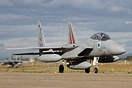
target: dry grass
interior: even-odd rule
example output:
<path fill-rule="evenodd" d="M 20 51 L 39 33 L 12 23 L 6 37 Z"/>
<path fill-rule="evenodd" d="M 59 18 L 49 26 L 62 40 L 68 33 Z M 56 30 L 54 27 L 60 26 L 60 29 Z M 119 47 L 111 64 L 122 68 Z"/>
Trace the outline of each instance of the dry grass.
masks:
<path fill-rule="evenodd" d="M 31 63 L 29 63 L 23 64 L 21 67 L 17 68 L 8 68 L 5 66 L 0 66 L 0 72 L 17 72 L 32 73 L 58 73 L 58 68 L 60 64 L 58 63 L 48 63 L 36 62 L 36 64 L 35 62 L 33 66 Z M 132 74 L 132 62 L 127 63 L 121 62 L 116 62 L 116 63 L 100 64 L 99 65 L 99 73 L 111 74 L 115 73 L 113 74 Z M 82 70 L 74 70 L 70 69 L 65 66 L 65 73 L 84 73 L 84 71 Z M 92 67 L 91 68 L 91 73 L 93 73 L 94 66 Z"/>
<path fill-rule="evenodd" d="M 123 73 L 128 74 L 132 74 L 132 63 L 131 62 L 129 63 L 115 63 L 105 64 L 101 64 L 99 65 L 100 71 L 100 73 L 121 73 L 125 74 Z"/>

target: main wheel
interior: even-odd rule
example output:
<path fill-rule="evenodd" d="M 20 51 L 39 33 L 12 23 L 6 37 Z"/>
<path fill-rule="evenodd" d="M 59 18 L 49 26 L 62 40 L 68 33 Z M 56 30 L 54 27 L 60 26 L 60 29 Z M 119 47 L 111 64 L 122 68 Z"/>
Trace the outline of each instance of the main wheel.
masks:
<path fill-rule="evenodd" d="M 88 69 L 85 69 L 85 73 L 90 73 L 90 68 L 86 68 Z"/>
<path fill-rule="evenodd" d="M 61 65 L 59 67 L 59 73 L 63 73 L 64 71 L 64 67 L 65 66 Z"/>
<path fill-rule="evenodd" d="M 94 73 L 98 73 L 98 68 L 96 66 L 94 69 Z"/>

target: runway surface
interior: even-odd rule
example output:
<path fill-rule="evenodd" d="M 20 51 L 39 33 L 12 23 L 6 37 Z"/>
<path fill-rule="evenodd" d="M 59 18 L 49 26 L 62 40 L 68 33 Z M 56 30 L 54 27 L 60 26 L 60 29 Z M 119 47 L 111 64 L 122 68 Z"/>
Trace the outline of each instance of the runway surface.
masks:
<path fill-rule="evenodd" d="M 131 75 L 129 74 L 94 74 L 76 73 L 43 73 L 0 73 L 0 88 L 132 88 L 132 73 Z"/>

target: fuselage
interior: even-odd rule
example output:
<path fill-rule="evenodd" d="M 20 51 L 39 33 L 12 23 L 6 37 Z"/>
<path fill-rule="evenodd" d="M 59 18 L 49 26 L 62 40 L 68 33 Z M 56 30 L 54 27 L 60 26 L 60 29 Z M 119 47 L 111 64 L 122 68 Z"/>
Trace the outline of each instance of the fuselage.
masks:
<path fill-rule="evenodd" d="M 93 47 L 93 49 L 89 55 L 90 56 L 108 56 L 119 55 L 125 53 L 126 51 L 122 46 L 110 39 L 110 40 L 103 41 L 91 39 L 88 39 L 87 44 L 89 46 Z"/>
<path fill-rule="evenodd" d="M 126 52 L 126 50 L 120 45 L 114 41 L 110 39 L 110 38 L 107 34 L 103 33 L 98 33 L 96 34 L 95 34 L 89 38 L 85 44 L 75 44 L 77 45 L 72 44 L 69 46 L 73 47 L 77 47 L 76 48 L 70 51 L 66 52 L 62 55 L 62 58 L 69 58 L 81 56 L 80 57 L 82 56 L 87 57 L 94 57 L 109 56 L 113 56 L 122 54 Z"/>

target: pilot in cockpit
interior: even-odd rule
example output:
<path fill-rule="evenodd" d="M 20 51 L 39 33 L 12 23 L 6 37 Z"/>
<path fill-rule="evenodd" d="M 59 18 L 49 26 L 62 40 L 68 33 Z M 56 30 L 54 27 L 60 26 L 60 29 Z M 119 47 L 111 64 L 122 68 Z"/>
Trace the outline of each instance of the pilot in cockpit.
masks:
<path fill-rule="evenodd" d="M 98 34 L 93 34 L 95 35 L 91 36 L 91 39 L 99 40 L 104 41 L 106 41 L 110 39 L 110 38 L 107 34 L 103 33 L 96 33 Z"/>

